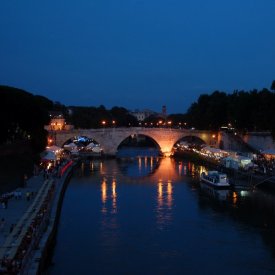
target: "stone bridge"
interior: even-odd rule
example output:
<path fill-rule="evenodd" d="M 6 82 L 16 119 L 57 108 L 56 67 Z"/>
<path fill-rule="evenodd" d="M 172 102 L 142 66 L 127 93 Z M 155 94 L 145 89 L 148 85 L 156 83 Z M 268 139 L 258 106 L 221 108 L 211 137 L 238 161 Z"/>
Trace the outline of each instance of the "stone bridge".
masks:
<path fill-rule="evenodd" d="M 112 128 L 90 129 L 77 129 L 66 131 L 54 131 L 54 137 L 56 145 L 63 146 L 65 142 L 74 137 L 79 136 L 85 136 L 93 139 L 99 143 L 102 148 L 104 153 L 108 155 L 115 155 L 117 151 L 118 147 L 124 140 L 130 136 L 135 135 L 143 135 L 153 139 L 158 146 L 159 146 L 160 152 L 169 157 L 176 142 L 185 137 L 196 137 L 200 139 L 205 143 L 213 146 L 217 148 L 219 144 L 220 134 L 216 132 L 210 131 L 190 130 L 184 129 L 162 128 L 154 128 L 132 127 L 127 128 Z"/>

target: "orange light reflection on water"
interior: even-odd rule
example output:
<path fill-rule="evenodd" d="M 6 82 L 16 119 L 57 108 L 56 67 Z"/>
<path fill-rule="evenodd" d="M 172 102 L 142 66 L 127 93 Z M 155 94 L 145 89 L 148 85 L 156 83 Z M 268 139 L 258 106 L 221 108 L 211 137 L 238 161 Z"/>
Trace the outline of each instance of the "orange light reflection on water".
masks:
<path fill-rule="evenodd" d="M 158 185 L 158 208 L 161 207 L 162 207 L 163 203 L 163 185 L 162 180 L 159 180 Z"/>
<path fill-rule="evenodd" d="M 117 180 L 113 179 L 112 186 L 112 202 L 113 212 L 116 212 L 117 210 L 117 200 L 116 185 L 116 181 Z"/>
<path fill-rule="evenodd" d="M 172 206 L 173 197 L 172 194 L 173 196 L 173 191 L 172 182 L 170 179 L 167 184 L 167 205 L 170 209 Z"/>

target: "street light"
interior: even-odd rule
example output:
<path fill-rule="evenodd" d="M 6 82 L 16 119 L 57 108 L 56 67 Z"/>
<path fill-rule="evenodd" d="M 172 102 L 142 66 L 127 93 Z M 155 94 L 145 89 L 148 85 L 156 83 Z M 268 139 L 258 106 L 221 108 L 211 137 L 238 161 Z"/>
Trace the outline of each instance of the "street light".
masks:
<path fill-rule="evenodd" d="M 112 124 L 115 128 L 116 121 L 114 120 L 112 120 Z"/>
<path fill-rule="evenodd" d="M 101 122 L 104 127 L 106 125 L 106 121 L 104 120 Z"/>
<path fill-rule="evenodd" d="M 53 141 L 52 137 L 51 139 L 50 137 L 48 140 L 48 146 L 51 146 Z"/>

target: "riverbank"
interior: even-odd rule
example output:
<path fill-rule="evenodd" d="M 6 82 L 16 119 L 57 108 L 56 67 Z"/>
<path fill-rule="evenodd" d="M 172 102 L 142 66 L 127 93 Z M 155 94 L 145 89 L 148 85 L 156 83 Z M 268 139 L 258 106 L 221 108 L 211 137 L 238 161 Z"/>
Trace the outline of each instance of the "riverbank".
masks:
<path fill-rule="evenodd" d="M 59 210 L 61 206 L 61 200 L 65 185 L 69 178 L 72 170 L 73 162 L 68 161 L 63 164 L 64 169 L 61 177 L 51 177 L 47 179 L 42 174 L 30 178 L 24 188 L 19 188 L 13 191 L 10 197 L 6 208 L 1 209 L 1 221 L 0 240 L 1 246 L 0 251 L 1 267 L 1 271 L 8 274 L 28 271 L 28 274 L 39 274 L 40 267 L 44 261 L 45 257 L 43 255 L 47 249 L 48 240 L 56 226 Z M 42 255 L 40 258 L 39 253 Z"/>
<path fill-rule="evenodd" d="M 208 157 L 197 154 L 194 152 L 185 151 L 185 152 L 175 154 L 173 157 L 177 160 L 182 159 L 191 161 L 197 164 L 205 166 L 212 170 L 216 170 L 224 172 L 228 175 L 230 184 L 237 189 L 241 188 L 252 189 L 257 187 L 267 191 L 275 192 L 275 177 L 269 176 L 271 175 L 258 174 L 252 171 L 246 171 L 241 169 L 235 170 L 237 169 L 231 169 L 221 165 L 219 161 Z"/>
<path fill-rule="evenodd" d="M 69 182 L 72 174 L 73 168 L 77 163 L 72 163 L 65 172 L 62 178 L 58 180 L 55 193 L 52 204 L 52 208 L 50 214 L 47 227 L 42 237 L 32 258 L 31 265 L 29 269 L 29 274 L 41 274 L 46 268 L 48 264 L 48 261 L 51 256 L 51 252 L 55 242 L 56 231 L 57 231 L 60 213 L 62 208 L 62 204 L 67 185 Z"/>

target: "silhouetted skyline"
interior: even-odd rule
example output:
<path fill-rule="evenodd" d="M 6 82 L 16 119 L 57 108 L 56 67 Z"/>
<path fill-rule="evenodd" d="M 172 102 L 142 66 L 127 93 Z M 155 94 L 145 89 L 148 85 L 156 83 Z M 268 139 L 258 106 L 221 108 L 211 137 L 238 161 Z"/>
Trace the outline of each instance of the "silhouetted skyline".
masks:
<path fill-rule="evenodd" d="M 34 1 L 4 1 L 0 3 L 1 42 L 0 47 L 0 84 L 21 88 L 35 94 L 40 94 L 66 105 L 98 106 L 102 103 L 107 108 L 114 106 L 122 106 L 131 110 L 147 108 L 161 112 L 161 105 L 166 105 L 168 113 L 185 112 L 201 93 L 211 93 L 216 90 L 231 93 L 234 89 L 243 90 L 269 88 L 275 76 L 275 0 L 238 0 L 224 1 L 212 0 L 208 1 L 198 0 L 145 1 L 139 0 L 105 1 L 84 0 L 76 2 L 71 0 L 38 2 Z"/>

